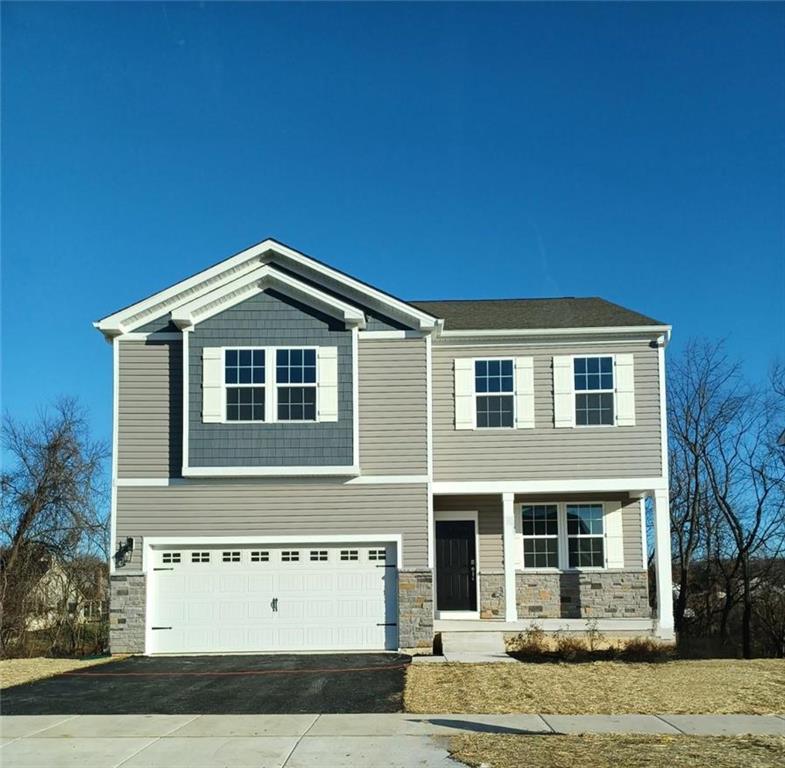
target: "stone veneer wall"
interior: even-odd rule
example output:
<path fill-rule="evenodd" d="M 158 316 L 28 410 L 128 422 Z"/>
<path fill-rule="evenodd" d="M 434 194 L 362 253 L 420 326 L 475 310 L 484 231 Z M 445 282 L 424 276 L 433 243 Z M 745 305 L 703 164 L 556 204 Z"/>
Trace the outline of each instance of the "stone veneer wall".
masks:
<path fill-rule="evenodd" d="M 433 644 L 433 579 L 431 570 L 399 570 L 398 575 L 398 616 L 399 648 L 431 648 Z"/>
<path fill-rule="evenodd" d="M 644 571 L 569 572 L 555 573 L 528 573 L 518 571 L 516 575 L 516 598 L 518 618 L 649 618 L 651 614 L 648 598 L 648 574 Z"/>
<path fill-rule="evenodd" d="M 142 575 L 118 575 L 111 576 L 109 641 L 111 654 L 127 654 L 144 653 L 145 635 L 146 577 Z"/>
<path fill-rule="evenodd" d="M 504 592 L 505 580 L 504 571 L 482 571 L 479 576 L 480 582 L 480 617 L 483 619 L 505 618 L 505 596 Z"/>

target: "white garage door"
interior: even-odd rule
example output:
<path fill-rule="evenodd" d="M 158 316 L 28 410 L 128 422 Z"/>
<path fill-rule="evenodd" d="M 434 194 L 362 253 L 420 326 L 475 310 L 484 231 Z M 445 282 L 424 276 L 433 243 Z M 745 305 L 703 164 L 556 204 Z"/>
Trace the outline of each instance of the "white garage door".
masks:
<path fill-rule="evenodd" d="M 194 546 L 153 548 L 149 585 L 149 653 L 216 653 L 276 651 L 393 650 L 397 648 L 397 591 L 396 548 L 392 543 L 334 545 L 277 545 L 202 547 Z"/>

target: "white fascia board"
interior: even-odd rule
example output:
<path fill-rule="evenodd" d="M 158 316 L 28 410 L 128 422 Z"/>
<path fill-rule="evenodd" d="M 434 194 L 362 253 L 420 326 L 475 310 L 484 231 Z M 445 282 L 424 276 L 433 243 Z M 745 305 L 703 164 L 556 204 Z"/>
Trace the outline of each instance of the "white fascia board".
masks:
<path fill-rule="evenodd" d="M 498 493 L 534 494 L 539 493 L 548 494 L 592 492 L 640 492 L 644 490 L 667 489 L 667 479 L 662 477 L 647 477 L 643 478 L 631 478 L 566 480 L 476 481 L 434 481 L 432 487 L 434 495 L 486 494 Z"/>
<path fill-rule="evenodd" d="M 183 466 L 183 476 L 190 477 L 269 477 L 300 476 L 304 477 L 319 476 L 354 476 L 359 475 L 359 467 L 354 465 L 348 466 L 291 466 L 249 467 L 245 466 L 235 467 L 203 467 Z"/>
<path fill-rule="evenodd" d="M 470 330 L 441 330 L 440 336 L 446 338 L 499 337 L 533 336 L 578 336 L 595 334 L 599 335 L 614 334 L 626 335 L 631 333 L 659 335 L 670 333 L 671 326 L 654 325 L 653 326 L 586 327 L 568 328 L 516 329 Z"/>
<path fill-rule="evenodd" d="M 307 267 L 404 316 L 416 320 L 420 328 L 434 328 L 440 323 L 438 319 L 400 300 L 348 276 L 288 247 L 268 238 L 215 265 L 104 318 L 92 324 L 109 337 L 120 335 L 163 315 L 175 308 L 256 268 L 270 260 L 269 254 L 276 254 Z"/>
<path fill-rule="evenodd" d="M 227 283 L 205 295 L 172 310 L 171 315 L 172 321 L 180 328 L 191 327 L 269 288 L 274 288 L 291 297 L 318 308 L 342 320 L 349 325 L 364 327 L 366 318 L 361 310 L 322 291 L 276 270 L 271 265 L 264 265 L 237 279 Z"/>

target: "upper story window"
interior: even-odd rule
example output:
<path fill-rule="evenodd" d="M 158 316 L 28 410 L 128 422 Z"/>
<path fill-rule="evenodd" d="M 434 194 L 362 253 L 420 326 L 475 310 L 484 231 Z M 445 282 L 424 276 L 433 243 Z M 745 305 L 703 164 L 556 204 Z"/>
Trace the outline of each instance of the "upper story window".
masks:
<path fill-rule="evenodd" d="M 566 512 L 568 551 L 569 568 L 605 567 L 603 504 L 566 504 Z"/>
<path fill-rule="evenodd" d="M 226 421 L 265 421 L 265 351 L 261 349 L 229 349 L 225 350 L 224 379 L 226 385 Z"/>
<path fill-rule="evenodd" d="M 512 359 L 475 360 L 476 427 L 481 428 L 510 428 L 514 426 L 514 386 L 513 363 Z"/>
<path fill-rule="evenodd" d="M 599 356 L 595 357 L 574 357 L 575 422 L 576 426 L 614 425 L 614 377 L 612 356 Z"/>
<path fill-rule="evenodd" d="M 559 568 L 559 541 L 558 508 L 556 504 L 545 504 L 543 505 L 524 505 L 521 510 L 522 520 L 522 528 L 524 568 Z"/>
<path fill-rule="evenodd" d="M 317 376 L 316 371 L 316 349 L 276 349 L 277 420 L 282 421 L 316 421 Z"/>

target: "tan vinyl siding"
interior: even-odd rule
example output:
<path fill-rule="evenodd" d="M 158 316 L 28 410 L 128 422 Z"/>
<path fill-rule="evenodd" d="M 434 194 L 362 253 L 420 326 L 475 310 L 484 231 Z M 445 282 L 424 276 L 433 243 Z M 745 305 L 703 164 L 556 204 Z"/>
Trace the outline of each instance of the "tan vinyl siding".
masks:
<path fill-rule="evenodd" d="M 424 339 L 360 339 L 359 350 L 359 452 L 362 475 L 424 475 L 427 471 L 426 362 L 426 348 Z"/>
<path fill-rule="evenodd" d="M 645 568 L 647 553 L 643 553 L 642 542 L 642 532 L 640 512 L 640 502 L 636 500 L 630 500 L 623 508 L 622 514 L 623 536 L 624 565 L 625 569 Z"/>
<path fill-rule="evenodd" d="M 181 469 L 182 423 L 182 350 L 180 341 L 122 341 L 117 344 L 119 359 L 118 422 L 118 445 L 117 456 L 118 478 L 163 478 L 180 475 Z"/>
<path fill-rule="evenodd" d="M 502 515 L 502 501 L 500 495 L 472 495 L 468 496 L 442 496 L 434 498 L 434 511 L 456 512 L 473 511 L 478 512 L 479 567 L 481 571 L 496 570 L 503 568 Z"/>
<path fill-rule="evenodd" d="M 406 568 L 427 566 L 427 486 L 423 484 L 350 484 L 305 478 L 289 480 L 238 481 L 232 480 L 182 481 L 166 487 L 118 487 L 117 492 L 117 537 L 121 540 L 128 536 L 224 536 L 283 535 L 403 534 L 403 564 Z"/>
<path fill-rule="evenodd" d="M 621 342 L 617 344 L 561 346 L 541 344 L 490 346 L 474 345 L 457 347 L 444 342 L 435 343 L 433 349 L 433 406 L 434 476 L 437 481 L 470 480 L 530 480 L 641 477 L 653 477 L 661 475 L 661 452 L 658 351 L 646 342 Z M 614 354 L 633 353 L 634 363 L 636 425 L 628 427 L 554 428 L 552 359 L 554 355 Z M 534 361 L 535 429 L 456 430 L 454 424 L 454 379 L 453 362 L 456 357 L 512 357 L 532 356 Z"/>

